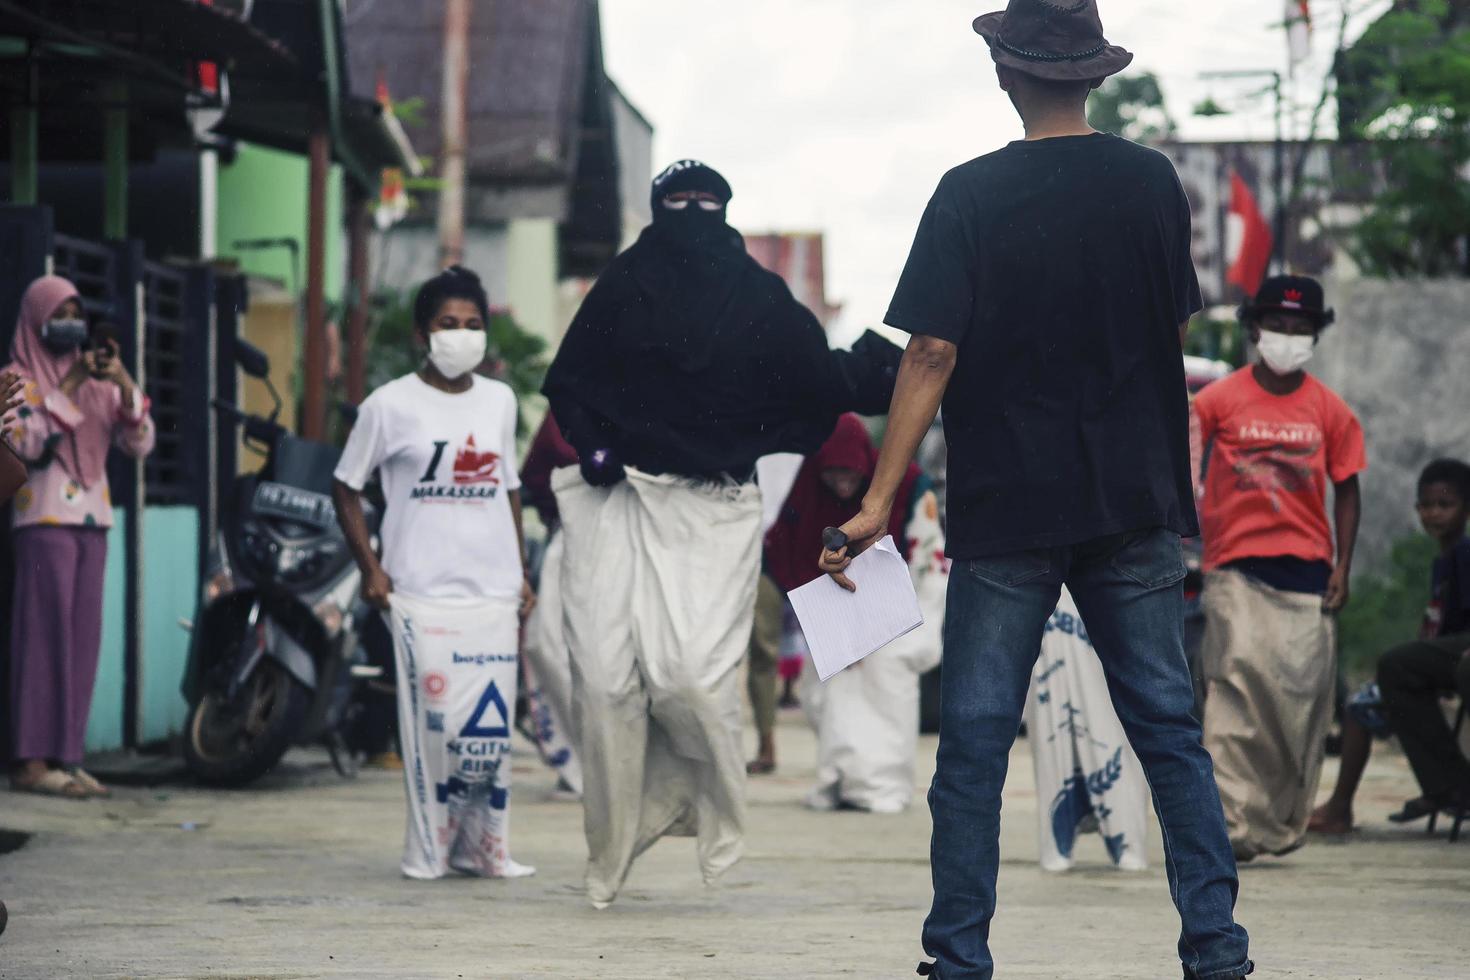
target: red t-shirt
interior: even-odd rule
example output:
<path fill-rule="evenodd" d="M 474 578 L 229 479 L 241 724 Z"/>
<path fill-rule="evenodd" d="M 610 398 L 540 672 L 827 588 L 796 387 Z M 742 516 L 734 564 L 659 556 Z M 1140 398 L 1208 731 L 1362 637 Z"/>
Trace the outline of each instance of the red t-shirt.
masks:
<path fill-rule="evenodd" d="M 1194 403 L 1207 453 L 1201 516 L 1205 571 L 1242 559 L 1290 556 L 1313 561 L 1333 561 L 1334 544 L 1326 507 L 1327 483 L 1339 484 L 1366 468 L 1364 438 L 1358 419 L 1339 396 L 1309 374 L 1295 393 L 1277 396 L 1262 389 L 1248 366 L 1201 390 Z"/>

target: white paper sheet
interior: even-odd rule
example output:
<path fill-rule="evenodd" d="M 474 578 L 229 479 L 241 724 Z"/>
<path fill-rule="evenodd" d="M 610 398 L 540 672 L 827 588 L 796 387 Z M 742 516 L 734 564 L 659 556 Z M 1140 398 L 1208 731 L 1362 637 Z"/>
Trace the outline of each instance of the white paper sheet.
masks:
<path fill-rule="evenodd" d="M 854 594 L 846 591 L 825 575 L 791 592 L 788 597 L 798 617 L 819 678 L 824 681 L 924 623 L 907 563 L 889 535 L 853 560 L 846 573 L 858 589 Z"/>

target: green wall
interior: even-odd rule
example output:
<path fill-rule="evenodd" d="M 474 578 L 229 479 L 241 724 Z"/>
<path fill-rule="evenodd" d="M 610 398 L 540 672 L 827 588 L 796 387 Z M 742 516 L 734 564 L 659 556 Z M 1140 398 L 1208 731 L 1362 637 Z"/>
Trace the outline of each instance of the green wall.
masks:
<path fill-rule="evenodd" d="M 308 164 L 307 157 L 241 142 L 233 162 L 219 165 L 216 246 L 220 258 L 238 258 L 245 273 L 277 279 L 299 293 L 306 270 Z M 329 174 L 325 275 L 325 292 L 330 301 L 341 296 L 345 271 L 345 244 L 343 208 L 343 178 L 340 166 L 333 165 Z M 286 249 L 242 250 L 234 248 L 234 241 L 262 238 L 295 238 L 299 244 L 299 271 L 292 272 L 290 254 Z"/>
<path fill-rule="evenodd" d="M 125 529 L 129 514 L 119 507 L 114 514 L 114 525 L 109 534 L 103 598 L 102 641 L 97 676 L 85 740 L 85 751 L 103 751 L 119 748 L 123 743 L 125 608 Z"/>
<path fill-rule="evenodd" d="M 141 734 L 144 743 L 166 738 L 182 730 L 188 708 L 180 691 L 186 663 L 190 635 L 179 625 L 180 620 L 194 620 L 199 593 L 198 573 L 199 517 L 194 507 L 147 507 L 141 556 L 144 586 Z"/>
<path fill-rule="evenodd" d="M 188 650 L 189 635 L 179 625 L 180 619 L 194 620 L 199 590 L 197 567 L 199 524 L 197 512 L 189 507 L 148 507 L 144 516 L 142 552 L 143 594 L 143 641 L 141 655 L 141 739 L 145 743 L 164 739 L 181 731 L 188 708 L 180 692 Z M 87 752 L 115 750 L 123 745 L 126 574 L 124 566 L 127 513 L 119 507 L 109 538 L 103 605 L 103 635 L 99 668 L 85 741 Z"/>

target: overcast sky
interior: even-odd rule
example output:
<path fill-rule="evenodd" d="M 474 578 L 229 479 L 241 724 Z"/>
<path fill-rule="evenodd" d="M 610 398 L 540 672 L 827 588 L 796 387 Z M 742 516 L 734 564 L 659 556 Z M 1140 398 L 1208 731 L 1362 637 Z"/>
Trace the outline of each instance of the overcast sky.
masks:
<path fill-rule="evenodd" d="M 926 200 L 945 170 L 1022 136 L 1019 120 L 998 88 L 985 44 L 969 27 L 974 15 L 1004 6 L 1001 0 L 601 0 L 605 53 L 609 73 L 656 127 L 655 172 L 672 159 L 698 157 L 723 172 L 735 190 L 730 222 L 743 231 L 818 230 L 826 233 L 828 294 L 847 305 L 837 338 L 848 341 L 865 326 L 880 322 Z M 1211 2 L 1168 0 L 1101 0 L 1108 39 L 1136 53 L 1131 70 L 1158 73 L 1183 136 L 1196 139 L 1271 138 L 1271 104 L 1256 82 L 1201 82 L 1200 71 L 1287 67 L 1282 0 Z M 1295 73 L 1296 101 L 1308 106 L 1319 92 L 1339 27 L 1340 1 L 1314 0 L 1313 60 Z M 1209 93 L 1233 114 L 1213 121 L 1191 116 L 1191 108 Z M 1351 0 L 1355 9 L 1369 8 L 1354 19 L 1357 32 L 1385 2 Z"/>

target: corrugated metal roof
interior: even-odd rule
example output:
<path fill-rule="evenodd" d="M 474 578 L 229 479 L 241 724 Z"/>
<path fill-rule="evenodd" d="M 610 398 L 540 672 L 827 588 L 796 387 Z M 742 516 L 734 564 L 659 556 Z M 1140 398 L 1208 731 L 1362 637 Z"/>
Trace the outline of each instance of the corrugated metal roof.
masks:
<path fill-rule="evenodd" d="M 470 179 L 475 182 L 563 181 L 575 174 L 579 124 L 588 66 L 588 30 L 597 31 L 596 4 L 587 0 L 474 0 L 471 11 L 467 159 Z M 350 72 L 358 88 L 383 75 L 395 101 L 423 98 L 426 124 L 411 131 L 416 149 L 434 159 L 439 151 L 438 120 L 442 87 L 443 7 L 442 3 L 357 0 L 345 10 Z"/>

